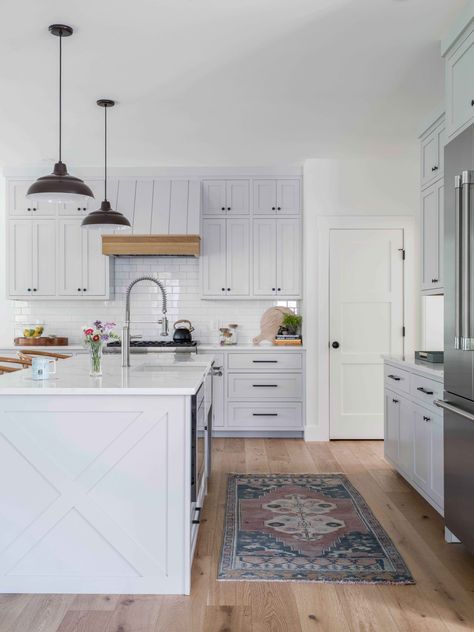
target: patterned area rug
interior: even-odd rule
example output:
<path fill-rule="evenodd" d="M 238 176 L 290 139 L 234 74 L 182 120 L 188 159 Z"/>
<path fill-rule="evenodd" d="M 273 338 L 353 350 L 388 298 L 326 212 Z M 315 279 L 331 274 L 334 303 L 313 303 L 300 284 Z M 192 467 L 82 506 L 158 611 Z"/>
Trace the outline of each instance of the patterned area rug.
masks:
<path fill-rule="evenodd" d="M 402 557 L 362 497 L 343 474 L 275 474 L 269 475 L 247 474 L 230 474 L 228 482 L 224 537 L 218 579 L 236 581 L 296 581 L 379 584 L 411 584 L 415 583 Z"/>

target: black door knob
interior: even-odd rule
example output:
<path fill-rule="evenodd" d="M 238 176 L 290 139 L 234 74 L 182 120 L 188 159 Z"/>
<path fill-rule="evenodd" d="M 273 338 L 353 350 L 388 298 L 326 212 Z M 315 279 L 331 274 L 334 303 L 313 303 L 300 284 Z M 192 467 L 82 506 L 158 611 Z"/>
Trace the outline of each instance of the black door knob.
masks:
<path fill-rule="evenodd" d="M 340 346 L 339 342 L 335 341 L 333 342 L 332 343 L 332 347 L 335 349 L 339 348 Z"/>

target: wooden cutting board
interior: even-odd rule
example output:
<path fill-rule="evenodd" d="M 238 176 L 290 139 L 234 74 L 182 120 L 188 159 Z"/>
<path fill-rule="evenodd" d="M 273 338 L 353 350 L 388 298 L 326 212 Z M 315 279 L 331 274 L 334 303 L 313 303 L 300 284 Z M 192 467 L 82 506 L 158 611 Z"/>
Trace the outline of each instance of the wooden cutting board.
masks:
<path fill-rule="evenodd" d="M 289 308 L 281 306 L 277 307 L 272 307 L 268 309 L 263 313 L 260 324 L 261 330 L 260 334 L 253 339 L 253 344 L 259 344 L 264 340 L 273 341 L 278 332 L 283 320 L 285 314 L 291 314 L 295 313 Z"/>
<path fill-rule="evenodd" d="M 42 336 L 37 338 L 29 337 L 18 337 L 14 339 L 15 346 L 68 346 L 69 342 L 67 337 L 46 337 Z"/>

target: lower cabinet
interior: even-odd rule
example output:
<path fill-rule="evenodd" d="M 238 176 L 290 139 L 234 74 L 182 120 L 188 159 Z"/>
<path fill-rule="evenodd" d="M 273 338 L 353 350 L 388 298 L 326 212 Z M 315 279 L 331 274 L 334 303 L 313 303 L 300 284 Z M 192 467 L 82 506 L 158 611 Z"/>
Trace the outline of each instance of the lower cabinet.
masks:
<path fill-rule="evenodd" d="M 386 384 L 384 395 L 385 403 L 385 419 L 384 448 L 385 456 L 390 462 L 438 511 L 443 512 L 444 503 L 443 416 L 434 405 L 420 402 L 417 393 L 417 385 L 420 379 L 419 375 L 412 375 L 412 389 L 410 393 L 403 393 Z M 432 392 L 439 391 L 440 383 L 423 378 L 425 384 L 433 383 Z"/>
<path fill-rule="evenodd" d="M 214 360 L 212 395 L 213 415 L 213 436 L 241 436 L 247 433 L 264 436 L 276 436 L 284 432 L 295 437 L 303 435 L 304 426 L 304 350 L 278 350 L 268 349 L 239 351 L 226 349 L 221 352 L 199 351 L 199 355 L 212 356 Z"/>

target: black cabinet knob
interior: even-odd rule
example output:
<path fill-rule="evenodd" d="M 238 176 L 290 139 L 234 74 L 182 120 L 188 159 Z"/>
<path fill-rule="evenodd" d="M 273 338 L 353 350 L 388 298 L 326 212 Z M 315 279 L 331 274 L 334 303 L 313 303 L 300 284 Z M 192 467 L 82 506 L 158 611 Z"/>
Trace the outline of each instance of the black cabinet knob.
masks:
<path fill-rule="evenodd" d="M 227 207 L 227 210 L 230 211 L 231 209 L 231 207 Z"/>
<path fill-rule="evenodd" d="M 275 292 L 276 290 L 275 286 L 274 288 L 273 286 L 272 291 Z"/>
<path fill-rule="evenodd" d="M 426 422 L 430 422 L 431 420 L 431 418 L 427 416 L 423 416 L 423 420 Z"/>
<path fill-rule="evenodd" d="M 221 288 L 224 293 L 225 289 L 225 288 L 223 287 Z"/>
<path fill-rule="evenodd" d="M 400 401 L 396 399 L 392 399 L 392 402 L 396 404 L 400 403 L 398 402 Z"/>
<path fill-rule="evenodd" d="M 31 288 L 28 288 L 27 291 L 30 292 L 31 292 Z"/>
<path fill-rule="evenodd" d="M 35 207 L 33 207 L 32 210 L 35 211 L 38 209 Z"/>
<path fill-rule="evenodd" d="M 272 210 L 276 210 L 276 206 L 275 208 L 273 205 Z"/>
<path fill-rule="evenodd" d="M 281 207 L 277 207 L 277 210 L 280 211 L 281 209 Z"/>
<path fill-rule="evenodd" d="M 434 165 L 431 170 L 432 170 L 433 173 L 435 171 L 438 170 L 438 166 L 436 165 Z"/>
<path fill-rule="evenodd" d="M 83 288 L 83 292 L 86 292 L 87 290 L 87 288 Z"/>
<path fill-rule="evenodd" d="M 33 288 L 33 292 L 36 292 L 38 290 L 35 288 Z"/>
<path fill-rule="evenodd" d="M 221 207 L 221 210 L 224 211 L 225 211 L 225 207 Z"/>
<path fill-rule="evenodd" d="M 228 286 L 227 291 L 230 291 L 232 289 L 229 287 Z"/>
<path fill-rule="evenodd" d="M 80 289 L 79 287 L 77 291 L 80 292 L 81 291 L 81 287 Z"/>
<path fill-rule="evenodd" d="M 331 348 L 337 349 L 341 346 L 340 345 L 338 341 L 333 341 L 331 346 L 333 347 Z"/>
<path fill-rule="evenodd" d="M 29 207 L 28 206 L 27 211 L 31 211 L 31 208 Z"/>
<path fill-rule="evenodd" d="M 280 292 L 281 290 L 280 286 L 279 288 L 278 286 L 277 291 Z"/>
<path fill-rule="evenodd" d="M 81 209 L 81 207 L 77 207 L 77 210 L 80 211 Z"/>
<path fill-rule="evenodd" d="M 434 278 L 430 281 L 433 283 L 437 283 L 439 280 L 436 278 Z"/>
<path fill-rule="evenodd" d="M 474 99 L 472 99 L 471 102 L 471 106 L 474 107 Z"/>

